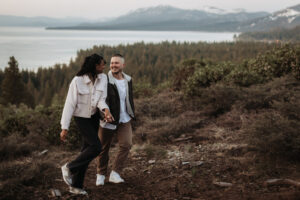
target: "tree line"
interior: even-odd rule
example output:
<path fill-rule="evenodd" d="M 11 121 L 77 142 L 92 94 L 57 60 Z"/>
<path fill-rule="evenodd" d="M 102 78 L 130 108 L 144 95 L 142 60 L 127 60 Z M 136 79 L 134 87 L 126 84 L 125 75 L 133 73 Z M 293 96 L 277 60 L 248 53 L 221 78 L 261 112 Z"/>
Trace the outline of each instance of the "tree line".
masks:
<path fill-rule="evenodd" d="M 296 42 L 300 42 L 300 26 L 297 26 L 297 27 L 290 29 L 288 29 L 280 28 L 265 32 L 249 32 L 240 34 L 237 39 L 243 41 L 253 41 L 257 40 L 274 41 Z"/>
<path fill-rule="evenodd" d="M 0 82 L 1 86 L 0 93 L 0 103 L 4 105 L 10 103 L 15 104 L 24 103 L 30 107 L 34 107 L 40 104 L 46 106 L 53 104 L 63 104 L 70 81 L 79 69 L 85 57 L 93 53 L 97 53 L 103 55 L 109 63 L 110 56 L 116 53 L 120 53 L 124 55 L 126 60 L 126 65 L 125 72 L 133 76 L 136 88 L 141 84 L 147 84 L 152 87 L 154 87 L 169 80 L 173 75 L 173 71 L 182 61 L 192 58 L 214 62 L 229 61 L 233 63 L 241 63 L 246 59 L 254 57 L 258 54 L 271 49 L 281 44 L 254 43 L 250 42 L 210 43 L 203 42 L 193 43 L 162 42 L 158 44 L 140 42 L 130 45 L 107 46 L 107 45 L 96 46 L 86 50 L 79 50 L 75 59 L 66 64 L 57 64 L 49 68 L 44 68 L 40 67 L 36 72 L 27 70 L 23 70 L 19 72 L 17 58 L 11 57 L 4 71 L 0 70 Z"/>

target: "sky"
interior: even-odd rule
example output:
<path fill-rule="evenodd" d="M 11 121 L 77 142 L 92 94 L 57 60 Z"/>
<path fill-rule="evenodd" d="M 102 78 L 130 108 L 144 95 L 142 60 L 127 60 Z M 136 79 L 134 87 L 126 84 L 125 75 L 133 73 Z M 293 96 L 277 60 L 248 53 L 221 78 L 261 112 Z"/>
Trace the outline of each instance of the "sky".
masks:
<path fill-rule="evenodd" d="M 212 6 L 226 10 L 230 10 L 242 8 L 248 11 L 263 11 L 272 12 L 296 5 L 300 4 L 300 0 L 0 0 L 0 15 L 7 15 L 26 16 L 30 17 L 37 16 L 45 16 L 61 18 L 64 17 L 77 17 L 91 19 L 102 19 L 120 16 L 136 9 L 161 5 L 168 5 L 185 9 L 197 9 L 201 10 L 204 6 Z"/>

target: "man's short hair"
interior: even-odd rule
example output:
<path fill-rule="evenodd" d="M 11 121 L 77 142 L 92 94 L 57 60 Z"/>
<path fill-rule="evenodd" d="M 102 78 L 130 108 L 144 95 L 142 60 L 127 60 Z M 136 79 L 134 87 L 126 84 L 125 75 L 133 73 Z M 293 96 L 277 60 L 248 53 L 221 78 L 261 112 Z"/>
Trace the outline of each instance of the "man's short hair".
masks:
<path fill-rule="evenodd" d="M 124 58 L 124 56 L 119 53 L 115 53 L 112 57 L 119 57 Z"/>
<path fill-rule="evenodd" d="M 114 53 L 112 57 L 117 57 L 121 58 L 122 63 L 124 64 L 125 63 L 125 59 L 124 56 L 119 53 L 115 53 L 115 55 Z"/>

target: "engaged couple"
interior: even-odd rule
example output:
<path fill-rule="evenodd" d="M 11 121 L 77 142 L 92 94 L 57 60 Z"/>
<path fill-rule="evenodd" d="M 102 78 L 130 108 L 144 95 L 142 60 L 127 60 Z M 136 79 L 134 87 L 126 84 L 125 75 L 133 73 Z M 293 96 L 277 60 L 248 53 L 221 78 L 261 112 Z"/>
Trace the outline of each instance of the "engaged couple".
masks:
<path fill-rule="evenodd" d="M 120 54 L 116 54 L 111 57 L 110 70 L 106 76 L 103 72 L 106 62 L 102 56 L 95 54 L 86 57 L 80 70 L 73 79 L 70 84 L 62 115 L 60 137 L 62 141 L 66 140 L 71 120 L 73 115 L 76 123 L 82 136 L 83 142 L 82 148 L 80 153 L 76 159 L 62 166 L 62 173 L 63 179 L 68 186 L 71 193 L 84 195 L 88 193 L 83 188 L 85 174 L 89 164 L 93 159 L 97 158 L 97 166 L 96 185 L 100 187 L 104 185 L 108 169 L 109 155 L 109 151 L 112 140 L 115 134 L 118 140 L 119 149 L 111 170 L 108 181 L 114 183 L 121 183 L 125 181 L 120 175 L 132 145 L 132 134 L 131 119 L 134 119 L 134 106 L 132 92 L 132 81 L 131 77 L 124 73 L 125 61 L 124 57 Z"/>

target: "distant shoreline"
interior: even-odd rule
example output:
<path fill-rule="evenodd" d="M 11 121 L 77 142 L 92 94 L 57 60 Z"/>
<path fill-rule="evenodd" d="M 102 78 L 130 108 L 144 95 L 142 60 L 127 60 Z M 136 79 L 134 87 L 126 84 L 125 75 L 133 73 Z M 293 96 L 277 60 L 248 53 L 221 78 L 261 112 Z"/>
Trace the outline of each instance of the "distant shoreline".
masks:
<path fill-rule="evenodd" d="M 71 27 L 45 27 L 45 30 L 75 30 L 94 31 L 167 31 L 165 32 L 170 31 L 182 32 L 180 31 L 189 32 L 216 32 L 225 33 L 238 32 L 235 30 L 226 30 L 220 29 L 222 30 L 212 29 L 214 28 L 210 29 L 196 28 L 195 27 L 191 28 L 180 28 L 176 27 L 172 28 L 167 28 L 163 27 L 161 28 L 141 27 L 96 27 L 82 27 L 75 26 Z"/>

